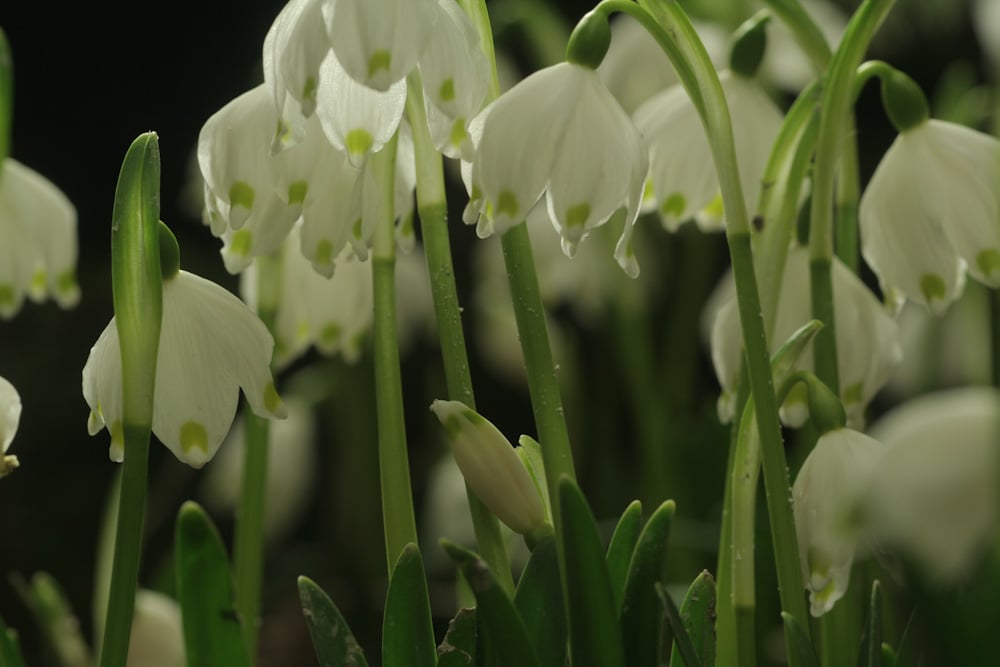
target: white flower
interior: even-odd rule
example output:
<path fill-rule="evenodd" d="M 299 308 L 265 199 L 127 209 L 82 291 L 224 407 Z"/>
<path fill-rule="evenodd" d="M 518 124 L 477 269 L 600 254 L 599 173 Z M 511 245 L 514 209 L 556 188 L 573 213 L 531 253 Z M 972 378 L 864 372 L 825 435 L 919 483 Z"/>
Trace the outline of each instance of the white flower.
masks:
<path fill-rule="evenodd" d="M 677 85 L 647 100 L 632 116 L 649 150 L 649 169 L 643 200 L 643 210 L 657 210 L 666 228 L 672 231 L 692 217 L 703 230 L 722 230 L 724 225 L 720 188 L 709 144 L 699 115 L 683 87 Z M 782 124 L 782 113 L 755 81 L 728 71 L 719 74 L 731 115 L 741 182 L 748 210 L 755 211 L 762 184 L 762 177 L 774 142 Z"/>
<path fill-rule="evenodd" d="M 488 107 L 472 171 L 473 200 L 480 199 L 484 217 L 479 234 L 501 233 L 524 220 L 534 203 L 546 192 L 550 219 L 562 237 L 563 249 L 569 256 L 589 230 L 603 223 L 619 208 L 626 208 L 626 226 L 614 254 L 629 276 L 639 274 L 631 244 L 631 236 L 638 211 L 647 161 L 637 131 L 614 98 L 603 85 L 595 71 L 579 65 L 563 63 L 536 72 L 519 83 Z"/>
<path fill-rule="evenodd" d="M 852 425 L 863 424 L 865 408 L 885 382 L 901 358 L 897 324 L 861 280 L 835 258 L 832 267 L 840 396 Z M 809 288 L 809 261 L 807 248 L 800 247 L 789 250 L 779 295 L 774 329 L 768 338 L 772 354 L 800 327 L 812 319 L 811 298 Z M 720 405 L 720 419 L 727 422 L 733 417 L 731 401 L 734 394 L 742 361 L 742 338 L 736 301 L 734 296 L 717 312 L 712 329 L 712 357 L 716 375 L 723 389 Z M 782 417 L 789 426 L 800 426 L 808 415 L 801 395 L 793 392 L 783 407 Z M 807 370 L 813 369 L 813 345 L 809 343 L 800 358 L 796 368 Z M 730 276 L 723 284 L 719 289 L 730 289 Z"/>
<path fill-rule="evenodd" d="M 875 540 L 902 550 L 937 583 L 954 583 L 969 574 L 997 529 L 1000 476 L 1000 393 L 990 387 L 970 387 L 928 395 L 908 402 L 888 414 L 873 426 L 870 433 L 887 446 L 876 466 L 863 506 L 865 518 Z"/>
<path fill-rule="evenodd" d="M 9 319 L 19 311 L 25 296 L 39 303 L 49 294 L 63 308 L 75 306 L 80 298 L 75 272 L 78 250 L 76 234 L 77 216 L 74 207 L 60 190 L 44 177 L 9 157 L 0 164 L 0 318 Z"/>
<path fill-rule="evenodd" d="M 859 530 L 852 517 L 853 508 L 872 473 L 873 466 L 882 448 L 879 442 L 861 433 L 842 427 L 823 434 L 803 464 L 793 484 L 792 494 L 794 515 L 799 552 L 805 587 L 810 591 L 811 612 L 813 616 L 820 616 L 830 610 L 847 589 L 859 534 Z"/>
<path fill-rule="evenodd" d="M 951 123 L 929 120 L 900 133 L 881 161 L 861 199 L 860 226 L 863 255 L 878 277 L 887 301 L 898 307 L 905 298 L 925 305 L 938 315 L 962 293 L 966 268 L 977 280 L 993 287 L 1000 286 L 1000 160 L 1000 141 L 988 135 Z"/>
<path fill-rule="evenodd" d="M 181 460 L 194 467 L 200 467 L 213 457 L 232 424 L 241 387 L 254 412 L 260 416 L 284 418 L 285 409 L 275 389 L 269 366 L 274 341 L 262 322 L 236 297 L 218 285 L 181 270 L 177 275 L 163 282 L 163 309 L 154 394 L 153 434 Z M 121 462 L 125 453 L 123 447 L 121 360 L 116 322 L 113 318 L 92 348 L 83 372 L 83 392 L 91 411 L 88 428 L 92 436 L 105 426 L 111 434 L 110 457 Z"/>
<path fill-rule="evenodd" d="M 184 639 L 180 606 L 173 598 L 155 591 L 140 589 L 135 595 L 135 606 L 126 663 L 127 667 L 182 667 L 186 664 Z"/>
<path fill-rule="evenodd" d="M 0 376 L 0 477 L 4 476 L 18 466 L 17 456 L 4 456 L 15 436 L 19 423 L 22 407 L 20 396 L 11 383 L 4 378 Z"/>

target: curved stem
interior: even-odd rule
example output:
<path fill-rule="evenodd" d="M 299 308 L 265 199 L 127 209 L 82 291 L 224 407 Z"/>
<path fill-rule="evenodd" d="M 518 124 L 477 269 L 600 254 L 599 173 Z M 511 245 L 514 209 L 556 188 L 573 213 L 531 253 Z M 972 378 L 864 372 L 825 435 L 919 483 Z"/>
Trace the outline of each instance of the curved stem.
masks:
<path fill-rule="evenodd" d="M 796 41 L 809 58 L 815 70 L 820 73 L 824 71 L 829 63 L 832 53 L 824 35 L 818 26 L 804 10 L 798 0 L 764 0 L 768 6 L 791 30 Z"/>

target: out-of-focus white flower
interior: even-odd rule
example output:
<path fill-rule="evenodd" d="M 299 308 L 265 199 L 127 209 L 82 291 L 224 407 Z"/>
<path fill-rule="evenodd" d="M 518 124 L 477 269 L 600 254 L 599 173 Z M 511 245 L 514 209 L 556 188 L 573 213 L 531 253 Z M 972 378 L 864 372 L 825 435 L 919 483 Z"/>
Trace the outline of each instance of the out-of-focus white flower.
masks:
<path fill-rule="evenodd" d="M 0 162 L 0 319 L 11 319 L 20 309 L 26 296 L 37 303 L 51 295 L 63 309 L 75 306 L 81 298 L 75 275 L 78 250 L 76 233 L 77 219 L 75 208 L 58 188 L 39 174 L 10 157 Z"/>
<path fill-rule="evenodd" d="M 134 611 L 126 663 L 127 667 L 185 667 L 186 661 L 181 612 L 179 604 L 173 599 L 161 593 L 149 590 L 140 589 L 136 594 Z"/>
<path fill-rule="evenodd" d="M 649 168 L 643 199 L 643 211 L 656 210 L 667 230 L 675 230 L 683 221 L 693 218 L 703 230 L 722 230 L 724 225 L 724 215 L 718 180 L 711 152 L 700 117 L 683 87 L 677 85 L 651 98 L 634 113 L 634 120 L 649 150 Z M 773 144 L 782 125 L 782 113 L 755 80 L 724 70 L 719 77 L 731 112 L 740 177 L 749 210 L 754 210 L 761 190 L 763 173 Z"/>
<path fill-rule="evenodd" d="M 174 276 L 163 281 L 163 312 L 156 371 L 154 410 L 152 432 L 182 461 L 198 469 L 213 457 L 232 424 L 241 387 L 254 412 L 262 417 L 285 418 L 285 408 L 275 389 L 269 366 L 274 341 L 262 322 L 236 297 L 220 286 L 181 270 Z M 110 457 L 121 462 L 125 454 L 122 418 L 122 378 L 121 355 L 116 322 L 113 318 L 92 348 L 83 372 L 83 393 L 91 411 L 87 426 L 91 436 L 106 427 L 111 435 Z"/>
<path fill-rule="evenodd" d="M 852 515 L 855 505 L 872 473 L 873 466 L 882 448 L 879 442 L 859 432 L 844 427 L 823 434 L 803 464 L 793 484 L 792 495 L 794 515 L 804 585 L 810 592 L 811 614 L 818 617 L 830 610 L 846 591 L 860 531 Z"/>
<path fill-rule="evenodd" d="M 307 506 L 315 479 L 317 463 L 314 422 L 309 406 L 301 400 L 288 397 L 285 403 L 288 411 L 287 419 L 274 423 L 270 430 L 266 493 L 267 502 L 264 509 L 264 529 L 267 539 L 272 542 L 279 540 L 292 528 Z M 233 511 L 239 504 L 246 444 L 244 419 L 237 419 L 213 465 L 208 470 L 202 485 L 203 495 L 207 506 L 217 512 Z"/>
<path fill-rule="evenodd" d="M 22 407 L 20 396 L 11 383 L 4 378 L 0 376 L 0 478 L 4 477 L 19 465 L 17 457 L 5 455 L 15 435 L 18 428 Z"/>
<path fill-rule="evenodd" d="M 1000 74 L 1000 4 L 993 0 L 974 0 L 971 4 L 973 17 L 972 24 L 979 38 L 980 45 L 990 59 L 994 68 L 994 74 Z"/>
<path fill-rule="evenodd" d="M 851 425 L 862 425 L 864 418 L 864 410 L 872 398 L 887 380 L 892 370 L 901 358 L 897 324 L 882 305 L 857 277 L 835 258 L 832 269 L 840 394 Z M 779 295 L 774 329 L 769 341 L 772 354 L 800 327 L 811 319 L 811 299 L 809 289 L 809 263 L 807 248 L 790 249 Z M 717 311 L 712 330 L 712 356 L 714 368 L 722 389 L 719 405 L 720 418 L 726 423 L 732 419 L 733 399 L 742 361 L 742 337 L 736 300 L 732 298 Z M 800 426 L 809 415 L 799 396 L 794 391 L 782 408 L 782 419 L 791 426 Z M 811 342 L 801 356 L 797 367 L 804 370 L 813 370 L 813 350 Z M 716 289 L 730 289 L 731 277 L 727 276 L 727 286 Z"/>
<path fill-rule="evenodd" d="M 898 308 L 906 298 L 925 305 L 939 315 L 962 293 L 966 269 L 977 280 L 992 287 L 1000 286 L 1000 193 L 1000 141 L 986 134 L 954 124 L 935 120 L 925 120 L 900 133 L 881 161 L 861 199 L 860 226 L 863 255 L 878 277 L 887 301 Z"/>
<path fill-rule="evenodd" d="M 632 231 L 639 207 L 647 161 L 637 130 L 593 69 L 570 63 L 562 63 L 531 74 L 484 110 L 482 133 L 472 167 L 471 205 L 482 213 L 478 230 L 480 237 L 502 232 L 523 221 L 540 197 L 546 193 L 549 216 L 562 238 L 563 250 L 570 256 L 591 229 L 606 222 L 619 208 L 626 208 L 626 225 L 615 251 L 616 260 L 631 277 L 639 274 L 631 243 Z"/>
<path fill-rule="evenodd" d="M 811 81 L 818 77 L 810 61 L 796 42 L 785 22 L 773 16 L 767 27 L 767 44 L 762 63 L 760 75 L 764 80 L 786 90 L 800 91 Z M 848 17 L 837 5 L 827 0 L 801 0 L 800 5 L 818 26 L 832 50 L 835 50 L 847 25 Z"/>
<path fill-rule="evenodd" d="M 997 528 L 1000 479 L 1000 393 L 990 387 L 971 387 L 927 395 L 908 402 L 889 413 L 871 427 L 871 434 L 886 445 L 877 463 L 863 505 L 863 515 L 875 541 L 898 549 L 907 555 L 936 583 L 954 583 L 970 573 Z"/>

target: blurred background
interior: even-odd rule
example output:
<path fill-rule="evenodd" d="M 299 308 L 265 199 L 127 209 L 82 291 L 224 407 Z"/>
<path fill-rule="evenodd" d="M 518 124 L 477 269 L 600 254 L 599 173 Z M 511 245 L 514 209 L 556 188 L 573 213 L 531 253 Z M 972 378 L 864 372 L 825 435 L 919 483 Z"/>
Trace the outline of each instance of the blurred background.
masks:
<path fill-rule="evenodd" d="M 93 628 L 92 602 L 98 534 L 115 466 L 107 457 L 107 432 L 88 438 L 80 377 L 89 350 L 112 315 L 110 284 L 110 213 L 121 158 L 133 138 L 147 129 L 159 133 L 162 161 L 161 214 L 179 238 L 183 268 L 237 290 L 237 279 L 226 273 L 218 254 L 220 244 L 200 222 L 200 193 L 193 156 L 199 130 L 209 115 L 261 80 L 261 44 L 283 2 L 277 0 L 180 2 L 172 3 L 2 3 L 0 24 L 9 38 L 16 68 L 13 157 L 49 178 L 78 208 L 82 302 L 73 310 L 28 303 L 13 320 L 0 322 L 0 373 L 18 388 L 25 408 L 12 451 L 22 467 L 0 483 L 0 616 L 19 631 L 31 665 L 54 665 L 11 578 L 46 570 L 62 585 L 89 639 Z M 636 247 L 643 273 L 633 284 L 619 274 L 605 251 L 600 284 L 574 292 L 574 279 L 546 278 L 568 286 L 551 289 L 551 318 L 581 482 L 598 518 L 611 521 L 637 496 L 649 506 L 671 496 L 679 502 L 670 568 L 681 586 L 703 568 L 714 569 L 728 431 L 716 418 L 717 386 L 698 324 L 704 304 L 728 262 L 723 237 L 703 234 L 690 225 L 670 236 L 654 221 L 643 221 Z M 288 472 L 291 486 L 305 492 L 299 506 L 283 518 L 269 549 L 264 593 L 261 665 L 311 664 L 314 659 L 298 603 L 294 577 L 306 573 L 331 593 L 375 662 L 385 584 L 382 534 L 378 504 L 373 385 L 367 346 L 355 365 L 311 353 L 280 375 L 279 389 L 308 398 L 314 420 L 309 459 L 298 459 Z M 872 50 L 919 81 L 937 112 L 986 129 L 993 102 L 982 86 L 992 78 L 965 0 L 900 0 Z M 474 307 L 465 310 L 479 410 L 509 437 L 535 433 L 513 331 Z M 447 454 L 440 429 L 426 408 L 446 391 L 434 336 L 417 333 L 407 346 L 403 364 L 413 481 L 418 511 L 434 497 L 455 498 L 438 463 Z M 498 0 L 490 3 L 498 43 L 515 79 L 558 58 L 570 27 L 592 4 L 574 1 Z M 208 498 L 205 479 L 214 465 L 196 472 L 153 445 L 142 586 L 170 592 L 173 517 L 183 500 Z M 461 301 L 494 303 L 488 277 L 500 261 L 498 244 L 477 241 L 474 230 L 459 223 L 466 197 L 453 179 L 450 194 L 453 247 Z M 466 530 L 442 507 L 420 518 L 437 616 L 445 624 L 455 600 L 451 567 L 435 551 L 436 538 Z M 871 85 L 857 106 L 862 176 L 867 179 L 894 136 Z M 693 13 L 733 28 L 750 13 L 751 0 L 684 2 Z M 935 384 L 964 381 L 990 367 L 981 360 L 956 376 L 936 375 Z M 232 530 L 231 513 L 214 512 L 227 540 Z M 553 275 L 573 271 L 549 251 Z M 908 391 L 928 389 L 926 378 L 916 378 Z M 878 399 L 873 416 L 897 399 Z M 785 105 L 793 91 L 774 89 Z M 657 419 L 638 419 L 637 411 L 657 413 Z M 839 0 L 845 16 L 857 3 Z M 271 456 L 283 456 L 278 442 Z"/>

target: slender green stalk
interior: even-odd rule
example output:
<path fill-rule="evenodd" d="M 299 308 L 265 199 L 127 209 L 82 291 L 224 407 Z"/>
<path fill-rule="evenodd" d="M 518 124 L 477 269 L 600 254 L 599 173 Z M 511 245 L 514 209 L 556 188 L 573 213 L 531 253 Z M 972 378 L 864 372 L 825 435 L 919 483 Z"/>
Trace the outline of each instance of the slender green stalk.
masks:
<path fill-rule="evenodd" d="M 991 374 L 993 386 L 1000 388 L 1000 291 L 994 289 L 989 291 L 989 304 L 991 320 L 990 326 L 991 338 L 992 368 L 992 374 Z"/>
<path fill-rule="evenodd" d="M 790 28 L 797 43 L 809 58 L 815 70 L 820 73 L 824 71 L 829 63 L 831 56 L 831 51 L 825 37 L 819 27 L 805 11 L 798 0 L 764 0 L 769 8 Z"/>
<path fill-rule="evenodd" d="M 381 151 L 370 157 L 368 168 L 373 170 L 377 192 L 387 194 L 379 197 L 373 239 L 372 261 L 374 296 L 374 354 L 380 476 L 387 562 L 390 573 L 406 544 L 418 542 L 417 537 L 408 462 L 396 320 L 394 214 L 392 205 L 393 197 L 396 142 L 395 136 Z"/>
<path fill-rule="evenodd" d="M 425 254 L 431 285 L 449 399 L 460 401 L 475 411 L 476 407 L 455 280 L 447 221 L 447 205 L 441 157 L 432 143 L 428 128 L 419 73 L 415 71 L 408 79 L 407 114 L 413 137 L 417 179 L 417 200 Z M 466 485 L 466 487 L 479 553 L 489 565 L 499 583 L 509 595 L 513 596 L 514 583 L 498 520 Z"/>
<path fill-rule="evenodd" d="M 859 270 L 859 224 L 860 180 L 858 160 L 858 150 L 854 128 L 853 115 L 850 119 L 846 133 L 849 138 L 844 144 L 837 186 L 835 245 L 837 257 L 856 275 Z"/>

